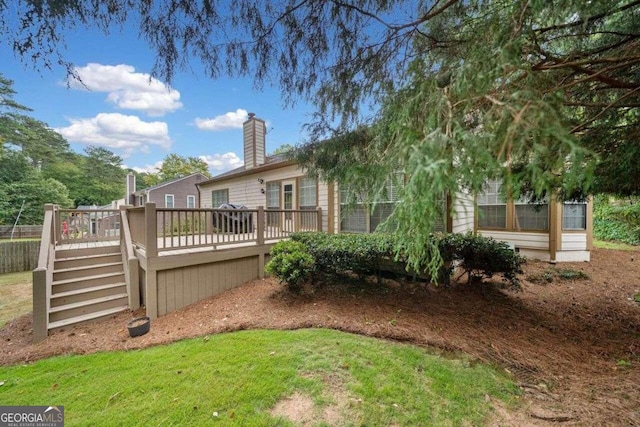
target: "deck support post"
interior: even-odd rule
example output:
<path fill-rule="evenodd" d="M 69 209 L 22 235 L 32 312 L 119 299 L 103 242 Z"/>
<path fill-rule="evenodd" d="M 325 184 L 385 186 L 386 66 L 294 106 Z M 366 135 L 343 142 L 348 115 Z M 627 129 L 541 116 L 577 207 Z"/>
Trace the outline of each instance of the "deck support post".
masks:
<path fill-rule="evenodd" d="M 150 267 L 145 274 L 145 298 L 147 316 L 154 320 L 158 315 L 158 305 L 157 272 L 155 268 L 151 267 L 154 263 L 154 258 L 158 257 L 157 238 L 157 216 L 155 203 L 148 201 L 145 205 L 145 255 L 147 259 L 147 263 Z"/>
<path fill-rule="evenodd" d="M 257 213 L 257 245 L 263 245 L 265 241 L 265 214 L 263 206 L 258 206 Z"/>
<path fill-rule="evenodd" d="M 317 207 L 317 231 L 319 232 L 323 231 L 322 224 L 322 209 L 321 207 Z"/>
<path fill-rule="evenodd" d="M 33 338 L 34 342 L 42 341 L 48 336 L 48 306 L 47 301 L 48 297 L 47 292 L 47 271 L 43 268 L 38 268 L 33 271 L 33 311 Z"/>

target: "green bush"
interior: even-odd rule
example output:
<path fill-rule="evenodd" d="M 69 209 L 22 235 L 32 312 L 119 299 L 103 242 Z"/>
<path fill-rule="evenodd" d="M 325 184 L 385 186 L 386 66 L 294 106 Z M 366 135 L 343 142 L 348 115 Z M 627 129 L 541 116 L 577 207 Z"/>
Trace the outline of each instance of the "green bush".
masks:
<path fill-rule="evenodd" d="M 442 236 L 438 243 L 440 253 L 446 266 L 451 265 L 451 271 L 454 266 L 460 269 L 466 274 L 469 282 L 480 281 L 485 278 L 490 278 L 495 275 L 499 275 L 509 282 L 510 286 L 516 289 L 520 289 L 520 283 L 517 274 L 523 273 L 522 266 L 525 262 L 524 258 L 511 249 L 507 243 L 497 241 L 490 237 L 485 237 L 469 233 L 465 235 L 459 234 L 447 234 Z"/>
<path fill-rule="evenodd" d="M 343 234 L 311 233 L 294 233 L 291 237 L 293 241 L 299 242 L 305 245 L 315 261 L 316 271 L 327 273 L 342 273 L 346 271 L 351 271 L 361 276 L 378 274 L 382 259 L 393 259 L 394 255 L 393 242 L 393 236 L 386 234 Z"/>
<path fill-rule="evenodd" d="M 394 259 L 402 267 L 393 271 L 402 271 L 404 266 L 404 257 L 394 251 L 395 241 L 392 235 L 375 233 L 371 234 L 340 234 L 332 235 L 324 233 L 296 233 L 291 236 L 292 240 L 304 244 L 314 259 L 316 272 L 338 274 L 350 271 L 362 277 L 368 275 L 379 275 L 381 268 L 387 268 Z M 493 239 L 480 236 L 455 234 L 435 234 L 430 237 L 437 241 L 440 254 L 444 263 L 438 275 L 438 283 L 448 283 L 455 267 L 462 268 L 470 280 L 488 278 L 498 274 L 507 280 L 512 287 L 519 288 L 517 274 L 522 272 L 523 258 L 513 251 L 506 243 L 498 242 Z M 425 259 L 424 266 L 429 263 Z"/>
<path fill-rule="evenodd" d="M 640 202 L 615 205 L 610 202 L 608 196 L 603 195 L 595 196 L 594 207 L 594 238 L 602 240 L 616 241 L 634 245 L 640 245 Z"/>
<path fill-rule="evenodd" d="M 266 272 L 271 274 L 287 285 L 290 290 L 295 291 L 299 291 L 302 284 L 310 278 L 313 271 L 315 263 L 313 258 L 304 244 L 294 241 L 281 241 L 272 247 L 270 252 L 271 258 L 265 267 Z"/>

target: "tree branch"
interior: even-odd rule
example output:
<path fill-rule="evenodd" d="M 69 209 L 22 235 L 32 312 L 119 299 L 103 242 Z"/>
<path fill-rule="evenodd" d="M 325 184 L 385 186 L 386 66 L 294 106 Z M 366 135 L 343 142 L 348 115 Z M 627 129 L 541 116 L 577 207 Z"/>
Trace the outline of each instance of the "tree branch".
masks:
<path fill-rule="evenodd" d="M 560 24 L 541 28 L 533 30 L 541 34 L 546 32 L 561 29 L 569 28 L 582 25 L 587 22 L 599 20 L 603 18 L 614 14 L 634 7 L 640 5 L 640 0 L 635 0 L 628 4 L 605 12 L 588 17 L 585 19 L 580 19 L 580 20 L 564 24 Z"/>

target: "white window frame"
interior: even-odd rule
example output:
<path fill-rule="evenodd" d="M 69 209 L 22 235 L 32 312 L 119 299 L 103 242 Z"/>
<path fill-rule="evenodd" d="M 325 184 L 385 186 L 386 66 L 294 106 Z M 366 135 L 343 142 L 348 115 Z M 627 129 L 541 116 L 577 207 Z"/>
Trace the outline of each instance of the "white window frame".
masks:
<path fill-rule="evenodd" d="M 317 208 L 317 179 L 310 177 L 303 177 L 299 179 L 298 186 L 298 194 L 299 208 L 302 210 L 313 210 Z M 308 197 L 312 198 L 311 204 L 309 204 L 310 200 L 306 200 Z M 312 192 L 312 196 L 305 193 L 305 192 L 310 193 Z"/>
<path fill-rule="evenodd" d="M 175 206 L 175 196 L 172 194 L 165 194 L 165 207 L 168 208 L 174 208 Z M 169 203 L 169 199 L 171 199 L 171 203 Z M 171 204 L 171 206 L 168 205 Z"/>
<path fill-rule="evenodd" d="M 507 229 L 508 205 L 507 201 L 501 196 L 501 182 L 497 180 L 489 180 L 486 184 L 485 191 L 477 196 L 477 201 L 478 219 L 477 217 L 478 228 L 487 229 L 496 229 L 503 230 Z M 497 214 L 499 209 L 504 208 L 504 225 L 496 224 L 499 217 Z"/>
<path fill-rule="evenodd" d="M 562 206 L 562 230 L 567 231 L 585 231 L 587 228 L 587 201 L 565 201 Z M 567 216 L 567 206 L 582 206 L 583 215 L 577 216 L 575 215 Z M 567 227 L 566 223 L 568 219 L 576 220 L 576 219 L 582 222 L 584 226 L 577 228 L 571 227 Z"/>
<path fill-rule="evenodd" d="M 196 207 L 196 199 L 195 195 L 187 195 L 187 203 L 186 205 L 188 209 L 195 209 Z"/>
<path fill-rule="evenodd" d="M 265 193 L 266 198 L 265 203 L 267 209 L 281 209 L 281 181 L 271 181 L 266 183 L 266 195 Z M 271 203 L 273 200 L 271 199 L 277 199 L 277 204 Z"/>

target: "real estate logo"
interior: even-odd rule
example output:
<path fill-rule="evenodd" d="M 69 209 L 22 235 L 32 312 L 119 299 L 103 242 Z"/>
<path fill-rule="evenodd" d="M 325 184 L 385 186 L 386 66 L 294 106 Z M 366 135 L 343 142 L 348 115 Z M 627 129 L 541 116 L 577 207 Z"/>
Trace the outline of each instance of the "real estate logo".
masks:
<path fill-rule="evenodd" d="M 0 427 L 64 427 L 64 406 L 0 406 Z"/>

